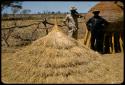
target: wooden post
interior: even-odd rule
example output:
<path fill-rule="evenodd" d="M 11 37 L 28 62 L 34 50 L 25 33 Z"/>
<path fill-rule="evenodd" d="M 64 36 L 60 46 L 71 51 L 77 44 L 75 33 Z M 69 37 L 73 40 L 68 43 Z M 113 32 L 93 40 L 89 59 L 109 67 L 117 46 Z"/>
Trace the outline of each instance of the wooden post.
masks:
<path fill-rule="evenodd" d="M 109 49 L 110 53 L 114 52 L 112 51 L 112 47 L 110 45 Z"/>
<path fill-rule="evenodd" d="M 121 32 L 120 34 L 120 39 L 119 40 L 120 44 L 121 52 L 123 52 L 123 45 L 122 47 L 123 43 L 123 42 L 121 38 Z"/>
<path fill-rule="evenodd" d="M 91 32 L 89 30 L 88 32 L 88 38 L 87 36 L 88 39 L 86 45 L 88 47 L 90 47 L 91 36 Z"/>
<path fill-rule="evenodd" d="M 84 45 L 86 45 L 88 33 L 88 30 L 86 29 L 84 40 Z"/>
<path fill-rule="evenodd" d="M 86 45 L 89 33 L 89 32 L 86 25 L 86 20 L 84 16 L 83 23 L 83 27 L 85 26 L 86 27 L 85 30 L 85 34 L 83 39 L 84 41 L 83 40 L 84 45 Z M 84 30 L 85 29 L 83 29 L 83 30 Z"/>
<path fill-rule="evenodd" d="M 48 33 L 47 22 L 46 17 L 43 22 L 42 20 L 42 22 L 44 26 L 46 31 L 46 36 Z"/>
<path fill-rule="evenodd" d="M 115 53 L 114 42 L 114 33 L 112 33 L 112 53 Z"/>

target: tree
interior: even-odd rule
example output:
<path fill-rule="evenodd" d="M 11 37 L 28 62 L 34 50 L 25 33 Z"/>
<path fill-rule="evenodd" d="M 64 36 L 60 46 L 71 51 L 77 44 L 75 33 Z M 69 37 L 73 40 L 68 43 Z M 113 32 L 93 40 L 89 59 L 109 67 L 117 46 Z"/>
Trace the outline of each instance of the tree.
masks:
<path fill-rule="evenodd" d="M 7 47 L 9 47 L 10 46 L 8 42 L 8 38 L 9 39 L 11 35 L 14 30 L 13 29 L 9 29 L 7 32 L 7 30 L 3 30 L 2 32 L 2 36 L 1 36 Z"/>
<path fill-rule="evenodd" d="M 61 14 L 60 10 L 59 12 L 58 10 L 57 14 Z"/>
<path fill-rule="evenodd" d="M 15 1 L 2 1 L 1 6 L 3 12 L 3 8 L 4 9 L 8 7 L 11 7 L 12 12 L 14 17 L 15 17 L 15 15 L 21 8 L 22 10 L 21 2 Z M 10 46 L 8 42 L 8 38 L 9 39 L 11 35 L 14 30 L 15 29 L 10 29 L 7 31 L 2 31 L 2 38 L 6 44 L 6 46 Z M 16 28 L 16 21 L 14 21 L 14 24 Z"/>
<path fill-rule="evenodd" d="M 45 10 L 44 9 L 43 14 L 46 14 Z"/>
<path fill-rule="evenodd" d="M 10 0 L 6 1 L 2 1 L 1 4 L 2 12 L 3 10 L 4 9 L 8 7 L 10 7 L 14 8 L 14 7 L 22 9 L 21 8 L 23 7 L 21 5 L 22 3 L 18 1 L 13 1 Z"/>
<path fill-rule="evenodd" d="M 23 9 L 21 12 L 21 14 L 28 14 L 32 11 L 29 9 Z"/>
<path fill-rule="evenodd" d="M 37 14 L 41 14 L 41 12 L 37 12 Z"/>
<path fill-rule="evenodd" d="M 53 14 L 55 14 L 54 10 L 52 13 Z"/>
<path fill-rule="evenodd" d="M 6 12 L 2 14 L 2 17 L 8 17 L 8 14 Z"/>
<path fill-rule="evenodd" d="M 15 14 L 19 11 L 20 11 L 21 8 L 14 6 L 16 7 L 12 7 L 11 9 L 13 14 Z"/>

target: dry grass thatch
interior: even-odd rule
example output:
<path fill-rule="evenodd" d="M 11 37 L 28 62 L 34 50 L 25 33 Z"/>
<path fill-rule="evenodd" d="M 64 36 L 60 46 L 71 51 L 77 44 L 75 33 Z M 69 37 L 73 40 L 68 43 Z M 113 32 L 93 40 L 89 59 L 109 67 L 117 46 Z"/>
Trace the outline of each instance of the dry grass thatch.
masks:
<path fill-rule="evenodd" d="M 110 72 L 111 69 L 106 65 L 104 64 L 102 59 L 101 58 L 100 54 L 96 53 L 83 45 L 75 40 L 67 36 L 56 26 L 55 26 L 51 32 L 46 36 L 38 40 L 33 42 L 30 46 L 28 46 L 22 50 L 21 50 L 14 54 L 11 58 L 8 58 L 3 62 L 7 64 L 3 66 L 2 67 L 2 81 L 6 83 L 108 83 L 113 80 L 115 76 L 113 76 Z"/>
<path fill-rule="evenodd" d="M 105 2 L 106 1 L 102 2 L 101 2 L 96 5 L 90 9 L 90 10 L 86 15 L 86 20 L 87 22 L 89 18 L 90 19 L 91 16 L 92 18 L 93 14 L 92 12 L 96 10 L 99 10 L 100 12 L 100 16 L 101 16 L 109 22 L 110 24 L 108 28 L 106 30 L 112 31 L 116 31 L 114 30 L 119 31 L 123 30 L 124 18 L 123 19 L 124 14 L 123 9 L 118 6 L 117 3 L 112 2 L 114 1 L 109 1 Z"/>

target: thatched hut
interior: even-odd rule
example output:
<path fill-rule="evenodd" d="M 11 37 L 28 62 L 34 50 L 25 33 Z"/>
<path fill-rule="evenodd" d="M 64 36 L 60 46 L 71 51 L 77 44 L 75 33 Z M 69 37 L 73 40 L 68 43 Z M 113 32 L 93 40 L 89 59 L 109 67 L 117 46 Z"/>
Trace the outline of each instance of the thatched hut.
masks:
<path fill-rule="evenodd" d="M 100 12 L 100 14 L 99 15 L 103 17 L 105 19 L 110 23 L 109 27 L 104 30 L 109 31 L 123 31 L 123 25 L 124 23 L 123 22 L 124 18 L 123 20 L 124 13 L 122 8 L 114 2 L 110 1 L 107 2 L 103 1 L 105 2 L 101 2 L 96 5 L 90 9 L 88 13 L 87 13 L 85 17 L 85 18 L 87 22 L 89 18 L 90 19 L 91 16 L 92 18 L 93 14 L 92 12 L 96 10 L 99 10 Z"/>
<path fill-rule="evenodd" d="M 107 64 L 106 66 L 101 58 L 101 55 L 97 53 L 86 47 L 72 38 L 71 38 L 66 35 L 56 26 L 54 26 L 52 31 L 46 36 L 40 39 L 35 41 L 30 45 L 14 54 L 12 57 L 6 59 L 4 62 L 7 65 L 2 66 L 2 81 L 5 83 L 111 83 L 115 78 L 117 79 L 114 74 L 111 73 L 111 69 L 110 69 Z"/>
<path fill-rule="evenodd" d="M 123 42 L 122 43 L 123 39 L 123 34 L 124 26 L 123 28 L 124 23 L 124 19 L 123 18 L 124 14 L 123 10 L 124 6 L 123 8 L 123 3 L 118 1 L 114 2 L 115 1 L 103 1 L 97 4 L 89 10 L 87 14 L 85 16 L 85 21 L 87 22 L 93 15 L 93 13 L 92 12 L 96 10 L 99 10 L 100 12 L 99 16 L 100 15 L 101 16 L 109 22 L 109 25 L 104 30 L 107 34 L 111 34 L 112 35 L 113 51 L 114 53 L 114 38 L 115 40 L 114 36 L 114 32 L 118 32 L 120 35 L 120 40 L 121 46 L 120 44 L 122 51 L 123 49 L 123 44 L 122 46 Z M 85 36 L 84 42 L 85 44 L 89 43 L 90 45 L 90 36 L 91 36 L 89 32 L 87 32 L 87 34 Z"/>

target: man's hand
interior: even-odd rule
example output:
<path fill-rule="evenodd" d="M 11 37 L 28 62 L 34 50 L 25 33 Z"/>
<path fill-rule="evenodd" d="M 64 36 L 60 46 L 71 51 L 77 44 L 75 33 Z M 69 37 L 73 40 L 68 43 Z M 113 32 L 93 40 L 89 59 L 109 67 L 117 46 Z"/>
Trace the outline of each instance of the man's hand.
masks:
<path fill-rule="evenodd" d="M 66 23 L 66 21 L 63 21 L 64 25 L 65 26 L 69 27 Z"/>

